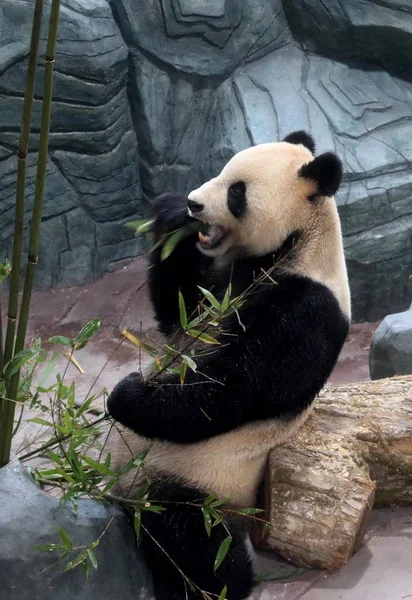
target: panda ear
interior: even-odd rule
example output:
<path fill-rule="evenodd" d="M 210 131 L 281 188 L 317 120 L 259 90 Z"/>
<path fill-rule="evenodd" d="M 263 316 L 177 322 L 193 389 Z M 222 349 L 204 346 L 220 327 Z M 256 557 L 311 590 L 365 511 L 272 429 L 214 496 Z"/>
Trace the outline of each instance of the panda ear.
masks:
<path fill-rule="evenodd" d="M 315 152 L 315 143 L 311 135 L 304 131 L 300 130 L 292 133 L 285 137 L 283 141 L 289 143 L 299 145 L 297 144 L 301 144 L 307 148 L 313 155 Z"/>
<path fill-rule="evenodd" d="M 320 196 L 334 196 L 338 190 L 342 179 L 342 164 L 339 158 L 333 152 L 327 152 L 315 158 L 315 159 L 301 167 L 298 172 L 298 176 L 314 181 L 317 185 L 317 191 L 313 196 L 314 198 Z"/>

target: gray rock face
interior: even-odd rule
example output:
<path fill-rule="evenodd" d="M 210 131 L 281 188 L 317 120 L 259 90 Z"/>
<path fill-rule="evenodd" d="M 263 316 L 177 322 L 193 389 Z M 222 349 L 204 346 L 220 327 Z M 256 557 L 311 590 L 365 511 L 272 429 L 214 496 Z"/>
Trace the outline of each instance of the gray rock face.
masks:
<path fill-rule="evenodd" d="M 40 598 L 58 600 L 94 600 L 121 598 L 125 600 L 154 600 L 151 590 L 151 581 L 136 545 L 132 529 L 125 516 L 114 509 L 93 501 L 79 501 L 79 512 L 76 518 L 69 507 L 58 507 L 58 500 L 45 495 L 17 462 L 0 470 L 0 600 L 31 600 Z M 98 569 L 92 573 L 87 583 L 80 568 L 61 574 L 59 568 L 40 573 L 56 561 L 56 553 L 35 552 L 34 547 L 41 544 L 59 543 L 57 527 L 63 528 L 76 545 L 87 545 L 99 537 L 112 517 L 113 520 L 95 551 L 99 564 Z"/>
<path fill-rule="evenodd" d="M 386 317 L 376 330 L 373 336 L 370 351 L 369 361 L 370 375 L 372 380 L 401 375 L 412 374 L 412 305 L 409 310 L 402 313 L 390 315 Z"/>
<path fill-rule="evenodd" d="M 335 149 L 345 162 L 345 180 L 338 197 L 353 297 L 353 320 L 375 320 L 409 305 L 412 292 L 412 171 L 411 166 L 412 76 L 409 61 L 412 49 L 412 7 L 407 0 L 269 0 L 162 0 L 153 3 L 130 0 L 68 0 L 62 9 L 56 65 L 55 95 L 42 255 L 37 282 L 44 287 L 84 283 L 140 251 L 140 244 L 123 225 L 126 221 L 144 214 L 148 197 L 173 188 L 186 193 L 216 173 L 235 152 L 256 143 L 276 140 L 299 127 L 313 131 L 320 151 Z M 10 244 L 15 171 L 14 151 L 18 135 L 25 64 L 23 58 L 27 50 L 33 1 L 0 0 L 0 39 L 6 41 L 0 54 L 0 93 L 3 97 L 0 119 L 0 255 Z M 29 173 L 28 209 L 32 200 L 37 135 L 33 136 Z M 37 94 L 41 96 L 41 72 L 37 82 Z M 38 124 L 38 105 L 34 121 Z"/>

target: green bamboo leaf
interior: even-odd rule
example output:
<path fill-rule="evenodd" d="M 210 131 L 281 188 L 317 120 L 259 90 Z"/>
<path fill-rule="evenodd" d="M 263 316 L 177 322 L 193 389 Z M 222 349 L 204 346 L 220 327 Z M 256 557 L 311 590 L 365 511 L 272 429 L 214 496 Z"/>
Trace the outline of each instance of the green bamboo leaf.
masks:
<path fill-rule="evenodd" d="M 182 354 L 182 358 L 183 360 L 192 371 L 196 372 L 197 368 L 197 364 L 196 363 L 193 359 L 188 356 L 184 354 Z"/>
<path fill-rule="evenodd" d="M 219 567 L 222 563 L 228 551 L 232 541 L 232 538 L 233 537 L 229 536 L 223 540 L 218 550 L 214 564 L 214 572 L 216 572 Z"/>
<path fill-rule="evenodd" d="M 87 561 L 81 562 L 84 575 L 86 581 L 88 581 L 90 574 L 90 572 L 89 565 Z"/>
<path fill-rule="evenodd" d="M 71 540 L 67 533 L 62 529 L 63 528 L 58 527 L 58 534 L 63 545 L 64 545 L 65 549 L 70 551 L 72 549 L 73 545 Z"/>
<path fill-rule="evenodd" d="M 211 336 L 207 334 L 194 329 L 188 329 L 186 333 L 192 337 L 193 337 L 207 344 L 218 345 L 221 343 Z"/>
<path fill-rule="evenodd" d="M 235 511 L 239 514 L 249 515 L 253 515 L 258 514 L 264 512 L 264 510 L 263 509 L 251 508 L 247 508 L 243 509 L 239 509 Z"/>
<path fill-rule="evenodd" d="M 54 425 L 53 423 L 44 419 L 37 417 L 34 418 L 30 419 L 29 418 L 28 422 L 36 423 L 37 424 L 48 427 L 53 427 Z"/>
<path fill-rule="evenodd" d="M 0 380 L 0 398 L 2 398 L 6 397 L 6 388 L 5 381 L 1 379 Z"/>
<path fill-rule="evenodd" d="M 84 462 L 96 470 L 104 475 L 109 475 L 107 476 L 116 477 L 116 473 L 109 468 L 104 463 L 100 463 L 97 461 L 87 456 L 82 455 L 81 457 Z"/>
<path fill-rule="evenodd" d="M 140 509 L 136 509 L 134 516 L 134 530 L 136 534 L 136 536 L 139 536 L 140 535 L 141 523 L 141 513 Z"/>
<path fill-rule="evenodd" d="M 221 309 L 219 301 L 216 298 L 211 292 L 204 288 L 200 286 L 198 286 L 198 287 L 202 293 L 207 299 L 214 308 L 220 311 Z"/>
<path fill-rule="evenodd" d="M 187 313 L 184 299 L 182 294 L 179 290 L 178 299 L 179 297 L 179 310 L 180 324 L 183 329 L 186 330 L 188 321 L 187 320 Z"/>
<path fill-rule="evenodd" d="M 58 544 L 41 544 L 43 545 L 38 545 L 34 547 L 35 552 L 36 551 L 43 552 L 64 552 L 66 548 L 62 545 Z"/>
<path fill-rule="evenodd" d="M 49 338 L 48 342 L 52 344 L 57 344 L 65 346 L 72 347 L 74 346 L 74 341 L 69 338 L 65 336 L 54 336 L 50 338 Z"/>
<path fill-rule="evenodd" d="M 29 348 L 21 351 L 16 354 L 11 361 L 6 364 L 3 371 L 4 379 L 8 382 L 12 376 L 18 372 L 35 357 L 39 353 L 38 349 Z"/>
<path fill-rule="evenodd" d="M 210 538 L 212 526 L 212 520 L 210 512 L 207 506 L 202 506 L 202 511 L 204 519 L 205 528 L 208 535 Z"/>
<path fill-rule="evenodd" d="M 90 561 L 95 570 L 98 566 L 98 562 L 95 554 L 91 548 L 88 548 L 87 550 L 87 554 Z"/>
<path fill-rule="evenodd" d="M 56 453 L 49 449 L 45 451 L 45 454 L 54 462 L 60 466 L 62 466 L 64 465 L 63 461 Z"/>
<path fill-rule="evenodd" d="M 226 584 L 225 586 L 221 592 L 219 596 L 218 600 L 226 600 L 227 588 Z"/>
<path fill-rule="evenodd" d="M 225 294 L 224 298 L 222 302 L 221 307 L 222 312 L 225 312 L 229 307 L 231 294 L 232 292 L 232 286 L 230 282 L 229 284 Z"/>
<path fill-rule="evenodd" d="M 75 347 L 78 350 L 82 349 L 87 343 L 93 335 L 99 331 L 100 327 L 100 319 L 94 319 L 85 325 L 77 336 L 74 341 Z"/>
<path fill-rule="evenodd" d="M 140 220 L 139 220 L 128 222 L 125 226 L 133 230 L 135 230 L 135 235 L 140 235 L 152 231 L 155 220 L 153 219 L 148 220 L 144 219 Z"/>
<path fill-rule="evenodd" d="M 154 505 L 149 502 L 147 502 L 139 508 L 142 510 L 150 512 L 159 513 L 160 513 L 166 510 L 166 508 L 158 505 Z"/>
<path fill-rule="evenodd" d="M 76 556 L 74 560 L 73 560 L 68 563 L 63 567 L 62 572 L 66 572 L 74 568 L 84 562 L 87 558 L 87 549 L 86 549 L 84 550 L 83 550 Z"/>
<path fill-rule="evenodd" d="M 161 251 L 161 261 L 166 260 L 172 253 L 177 245 L 185 235 L 184 228 L 180 228 L 171 235 L 165 242 Z"/>

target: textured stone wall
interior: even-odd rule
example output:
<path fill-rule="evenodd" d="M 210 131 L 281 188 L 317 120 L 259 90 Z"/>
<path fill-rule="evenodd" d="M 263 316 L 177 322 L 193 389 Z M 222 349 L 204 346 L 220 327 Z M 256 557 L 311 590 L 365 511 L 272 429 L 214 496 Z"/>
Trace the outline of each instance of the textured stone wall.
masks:
<path fill-rule="evenodd" d="M 42 257 L 37 281 L 42 287 L 83 284 L 139 252 L 139 244 L 124 226 L 125 222 L 144 213 L 147 198 L 168 189 L 187 191 L 218 172 L 233 153 L 252 144 L 275 140 L 300 127 L 313 131 L 320 151 L 335 149 L 345 160 L 345 182 L 337 198 L 341 215 L 354 302 L 354 318 L 372 320 L 409 306 L 412 295 L 412 100 L 412 4 L 407 0 L 121 0 L 64 0 L 59 31 L 49 173 L 46 196 Z M 3 256 L 10 242 L 15 180 L 15 150 L 19 129 L 26 52 L 28 47 L 33 0 L 0 0 L 0 250 Z M 28 209 L 32 201 L 37 134 L 33 138 L 28 174 Z M 39 107 L 36 102 L 34 123 L 37 128 Z M 41 96 L 41 67 L 36 94 Z"/>

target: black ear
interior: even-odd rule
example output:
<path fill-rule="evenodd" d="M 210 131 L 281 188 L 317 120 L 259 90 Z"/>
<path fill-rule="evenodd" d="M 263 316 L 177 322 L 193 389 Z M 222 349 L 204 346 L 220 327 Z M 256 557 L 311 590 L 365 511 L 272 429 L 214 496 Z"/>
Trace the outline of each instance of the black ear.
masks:
<path fill-rule="evenodd" d="M 317 186 L 317 192 L 314 196 L 331 196 L 335 195 L 340 185 L 342 177 L 342 164 L 339 158 L 332 152 L 327 152 L 315 158 L 315 159 L 301 167 L 298 172 L 298 176 L 306 178 L 316 182 Z"/>
<path fill-rule="evenodd" d="M 293 144 L 301 144 L 311 151 L 313 155 L 315 152 L 315 143 L 311 135 L 302 130 L 291 133 L 285 137 L 283 141 Z"/>

